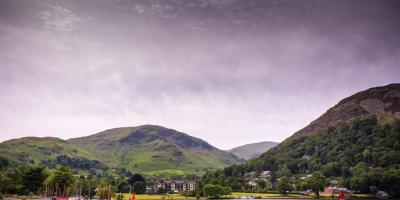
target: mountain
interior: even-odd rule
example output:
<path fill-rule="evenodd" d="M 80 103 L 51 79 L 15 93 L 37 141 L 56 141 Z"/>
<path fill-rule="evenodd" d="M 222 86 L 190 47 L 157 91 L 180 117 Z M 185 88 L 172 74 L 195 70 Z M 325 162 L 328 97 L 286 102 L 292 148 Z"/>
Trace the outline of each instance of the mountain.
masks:
<path fill-rule="evenodd" d="M 202 174 L 207 170 L 219 169 L 230 164 L 238 163 L 242 160 L 234 155 L 218 149 L 214 147 L 202 140 L 177 131 L 159 126 L 149 125 L 143 125 L 145 126 L 117 128 L 107 130 L 90 136 L 65 140 L 50 137 L 44 138 L 28 137 L 6 141 L 0 144 L 0 155 L 14 162 L 24 162 L 41 164 L 53 167 L 60 165 L 66 165 L 79 170 L 89 170 L 94 167 L 98 170 L 114 168 L 124 168 L 133 172 L 139 172 L 153 177 L 195 174 Z"/>
<path fill-rule="evenodd" d="M 386 86 L 373 88 L 358 93 L 344 99 L 310 124 L 293 135 L 278 145 L 270 149 L 258 157 L 250 160 L 243 164 L 227 167 L 223 171 L 226 177 L 233 177 L 244 180 L 243 176 L 246 172 L 269 170 L 273 173 L 273 177 L 290 176 L 298 178 L 318 171 L 330 179 L 340 179 L 340 186 L 367 193 L 377 190 L 386 190 L 393 196 L 400 197 L 400 149 L 400 84 L 391 84 Z M 221 171 L 212 174 L 207 173 L 205 182 L 216 180 Z M 301 178 L 297 183 L 301 187 Z"/>
<path fill-rule="evenodd" d="M 265 142 L 261 142 L 248 144 L 233 148 L 233 149 L 227 151 L 237 156 L 246 160 L 256 157 L 267 151 L 268 149 L 277 145 L 279 143 L 267 141 L 263 141 Z"/>
<path fill-rule="evenodd" d="M 385 86 L 372 88 L 355 94 L 349 97 L 344 99 L 321 116 L 304 128 L 296 132 L 292 137 L 311 135 L 321 130 L 325 130 L 331 127 L 337 127 L 350 122 L 354 119 L 363 116 L 368 116 L 372 115 L 377 117 L 379 123 L 389 123 L 400 119 L 400 84 L 392 84 Z"/>

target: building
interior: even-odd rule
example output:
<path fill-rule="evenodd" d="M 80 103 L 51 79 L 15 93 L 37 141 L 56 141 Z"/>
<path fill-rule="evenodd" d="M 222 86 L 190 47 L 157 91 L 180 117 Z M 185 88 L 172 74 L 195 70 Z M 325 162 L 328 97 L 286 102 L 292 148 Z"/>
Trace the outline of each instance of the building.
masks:
<path fill-rule="evenodd" d="M 271 171 L 262 171 L 259 176 L 260 179 L 265 181 L 270 179 L 272 175 Z"/>
<path fill-rule="evenodd" d="M 346 193 L 350 191 L 346 188 L 342 188 L 334 186 L 335 187 L 329 186 L 329 187 L 325 187 L 323 193 L 328 194 L 337 194 L 341 192 L 342 191 Z"/>
<path fill-rule="evenodd" d="M 330 187 L 325 187 L 323 193 L 328 194 L 337 194 L 338 192 L 337 188 L 335 187 L 328 186 Z"/>
<path fill-rule="evenodd" d="M 257 184 L 256 180 L 250 180 L 250 182 L 249 180 L 247 184 L 252 187 L 258 186 L 257 185 Z"/>
<path fill-rule="evenodd" d="M 146 186 L 146 190 L 145 193 L 150 194 L 150 193 L 154 193 L 153 187 Z"/>
<path fill-rule="evenodd" d="M 154 192 L 159 193 L 169 192 L 173 192 L 178 193 L 186 191 L 192 191 L 196 189 L 196 185 L 197 186 L 195 181 L 174 180 L 173 180 L 158 180 L 153 183 L 153 188 Z"/>
<path fill-rule="evenodd" d="M 335 180 L 330 180 L 329 183 L 330 186 L 333 187 L 337 187 L 339 182 L 340 181 L 333 179 Z"/>

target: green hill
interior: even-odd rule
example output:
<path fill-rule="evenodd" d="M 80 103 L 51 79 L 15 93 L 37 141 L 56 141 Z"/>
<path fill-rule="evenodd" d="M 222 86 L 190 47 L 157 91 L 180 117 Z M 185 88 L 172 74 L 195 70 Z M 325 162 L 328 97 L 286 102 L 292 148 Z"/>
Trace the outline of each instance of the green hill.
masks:
<path fill-rule="evenodd" d="M 272 147 L 276 146 L 279 143 L 267 141 L 263 141 L 265 142 L 261 142 L 248 144 L 233 148 L 233 149 L 227 151 L 237 156 L 246 160 L 256 157 L 260 155 L 265 152 Z"/>
<path fill-rule="evenodd" d="M 28 137 L 6 141 L 0 144 L 0 155 L 14 162 L 20 162 L 46 165 L 52 167 L 60 165 L 66 165 L 79 170 L 89 170 L 94 167 L 97 170 L 104 170 L 112 168 L 124 168 L 133 172 L 139 172 L 153 177 L 162 176 L 169 176 L 193 174 L 203 174 L 205 171 L 219 169 L 231 164 L 240 162 L 241 159 L 231 154 L 214 147 L 202 140 L 174 130 L 158 126 L 148 125 L 143 126 L 119 128 L 107 130 L 90 136 L 66 140 L 62 140 L 57 138 L 42 138 Z"/>
<path fill-rule="evenodd" d="M 256 158 L 252 159 L 241 165 L 234 165 L 206 176 L 206 182 L 214 182 L 221 179 L 221 172 L 226 177 L 235 180 L 239 179 L 245 184 L 243 175 L 248 172 L 270 170 L 273 174 L 273 181 L 282 176 L 300 177 L 317 171 L 321 172 L 330 179 L 340 179 L 340 186 L 363 192 L 371 192 L 375 190 L 387 190 L 394 196 L 400 196 L 400 84 L 392 84 L 387 86 L 374 88 L 353 95 L 341 101 L 336 105 L 306 127 L 297 132 L 292 136 L 273 148 Z"/>

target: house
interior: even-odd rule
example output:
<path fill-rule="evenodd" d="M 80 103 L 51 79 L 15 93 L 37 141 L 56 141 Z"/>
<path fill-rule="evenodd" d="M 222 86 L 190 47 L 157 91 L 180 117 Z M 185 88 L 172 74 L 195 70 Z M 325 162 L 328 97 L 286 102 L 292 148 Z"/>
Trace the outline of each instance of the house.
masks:
<path fill-rule="evenodd" d="M 256 172 L 254 171 L 252 172 L 248 172 L 244 174 L 244 177 L 247 178 L 254 178 L 256 174 Z"/>
<path fill-rule="evenodd" d="M 167 183 L 163 180 L 158 180 L 153 183 L 154 191 L 157 192 L 162 191 L 166 191 L 167 189 Z"/>
<path fill-rule="evenodd" d="M 160 193 L 167 192 L 173 192 L 177 193 L 187 191 L 192 191 L 196 189 L 196 182 L 194 181 L 173 180 L 172 180 L 158 180 L 153 183 L 154 191 L 157 192 L 162 192 Z"/>
<path fill-rule="evenodd" d="M 188 190 L 191 191 L 195 190 L 196 186 L 196 183 L 193 181 L 186 181 L 188 182 L 184 182 L 183 187 L 184 185 L 183 190 L 184 191 Z"/>
<path fill-rule="evenodd" d="M 337 187 L 339 182 L 340 181 L 334 179 L 329 181 L 329 185 L 332 187 Z"/>
<path fill-rule="evenodd" d="M 346 188 L 342 188 L 334 186 L 335 187 L 329 186 L 329 187 L 325 187 L 323 193 L 328 194 L 337 194 L 341 192 L 342 191 L 346 193 L 350 191 Z"/>
<path fill-rule="evenodd" d="M 271 177 L 271 171 L 262 171 L 259 176 L 260 179 L 265 180 L 265 181 L 270 179 Z"/>
<path fill-rule="evenodd" d="M 257 186 L 257 184 L 256 180 L 250 180 L 249 182 L 248 180 L 248 185 L 253 187 Z"/>
<path fill-rule="evenodd" d="M 256 185 L 253 183 L 249 183 L 251 182 L 260 180 L 267 181 L 271 178 L 272 174 L 271 171 L 263 171 L 258 174 L 258 177 L 257 174 L 254 170 L 253 172 L 248 172 L 244 174 L 244 177 L 247 182 L 248 180 L 248 184 L 251 185 Z"/>
<path fill-rule="evenodd" d="M 323 193 L 328 194 L 334 194 L 338 193 L 338 191 L 336 187 L 334 187 L 328 186 L 330 187 L 325 187 Z"/>
<path fill-rule="evenodd" d="M 154 193 L 153 187 L 146 186 L 146 190 L 145 193 L 150 194 L 150 193 Z"/>

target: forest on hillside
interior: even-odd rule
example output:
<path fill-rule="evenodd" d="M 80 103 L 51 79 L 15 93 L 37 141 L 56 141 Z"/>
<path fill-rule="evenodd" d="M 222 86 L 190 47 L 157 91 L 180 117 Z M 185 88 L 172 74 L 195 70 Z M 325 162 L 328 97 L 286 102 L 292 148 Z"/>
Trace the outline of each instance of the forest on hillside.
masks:
<path fill-rule="evenodd" d="M 381 190 L 389 191 L 392 196 L 400 196 L 400 123 L 396 122 L 384 124 L 380 124 L 375 116 L 370 116 L 357 119 L 350 123 L 337 128 L 330 128 L 310 136 L 302 136 L 290 138 L 275 148 L 271 149 L 259 157 L 240 165 L 234 165 L 212 173 L 207 173 L 204 177 L 204 182 L 229 186 L 235 190 L 241 190 L 244 188 L 249 188 L 248 179 L 244 176 L 250 172 L 258 174 L 266 170 L 273 172 L 271 178 L 264 183 L 259 183 L 258 190 L 272 190 L 274 185 L 276 185 L 281 177 L 290 177 L 290 182 L 297 186 L 292 190 L 304 190 L 305 183 L 299 178 L 315 172 L 319 172 L 329 180 L 338 180 L 339 186 L 348 188 L 352 190 L 367 193 L 371 193 Z"/>

